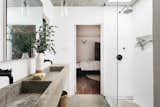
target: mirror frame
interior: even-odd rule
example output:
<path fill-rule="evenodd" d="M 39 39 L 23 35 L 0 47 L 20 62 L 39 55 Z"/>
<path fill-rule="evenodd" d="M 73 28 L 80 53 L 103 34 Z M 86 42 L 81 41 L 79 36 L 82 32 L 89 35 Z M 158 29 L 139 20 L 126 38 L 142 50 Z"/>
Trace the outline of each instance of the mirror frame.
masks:
<path fill-rule="evenodd" d="M 3 61 L 1 62 L 7 61 L 7 45 L 6 47 L 7 44 L 6 40 L 7 34 L 6 35 L 7 31 L 7 0 L 3 0 Z"/>

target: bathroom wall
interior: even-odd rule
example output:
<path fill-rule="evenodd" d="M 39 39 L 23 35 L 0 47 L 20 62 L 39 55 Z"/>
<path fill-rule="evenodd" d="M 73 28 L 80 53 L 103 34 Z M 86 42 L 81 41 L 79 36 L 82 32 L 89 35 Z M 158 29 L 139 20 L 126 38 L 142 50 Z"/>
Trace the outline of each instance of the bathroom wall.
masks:
<path fill-rule="evenodd" d="M 127 96 L 133 96 L 137 104 L 138 104 L 142 107 L 153 107 L 153 50 L 151 42 L 144 50 L 140 50 L 142 49 L 136 46 L 137 41 L 136 40 L 137 37 L 148 35 L 152 35 L 152 0 L 142 0 L 138 2 L 137 3 L 133 9 L 133 13 L 129 14 L 119 14 L 118 17 L 118 38 L 116 38 L 116 37 L 112 30 L 113 30 L 117 33 L 113 26 L 115 27 L 116 22 L 116 18 L 113 22 L 114 17 L 113 19 L 112 17 L 112 21 L 108 22 L 105 20 L 105 25 L 109 25 L 111 26 L 106 26 L 112 36 L 110 39 L 115 40 L 119 39 L 118 40 L 118 53 L 123 55 L 123 60 L 117 62 L 118 66 L 118 72 L 109 72 L 106 75 L 106 85 L 108 85 L 105 90 L 107 90 L 106 96 L 107 95 L 111 93 L 115 93 L 115 91 L 108 90 L 107 91 L 108 87 L 113 88 L 114 88 L 111 83 L 113 83 L 113 81 L 111 82 L 110 80 L 116 80 L 116 76 L 112 75 L 116 75 L 118 74 L 118 97 L 121 98 L 127 98 Z M 117 11 L 112 8 L 112 13 L 107 12 L 107 8 L 106 11 L 105 19 L 109 19 L 112 16 L 116 16 L 116 14 L 113 14 L 113 11 Z M 115 71 L 117 66 L 113 64 L 115 63 L 108 63 L 110 64 L 106 66 L 105 70 L 111 70 L 111 68 L 115 67 Z M 106 64 L 108 60 L 112 58 L 113 60 L 113 55 L 107 55 L 105 59 L 109 58 L 104 62 Z M 108 45 L 110 44 L 115 45 L 112 40 L 112 44 L 108 39 Z M 106 37 L 108 32 L 106 30 Z M 107 44 L 107 37 L 105 40 Z M 113 98 L 108 98 L 111 103 L 110 99 L 112 99 Z M 123 8 L 119 7 L 119 10 Z M 111 77 L 109 76 L 111 75 L 113 76 Z M 116 82 L 114 82 L 114 84 L 116 84 Z M 114 52 L 114 50 L 111 51 Z"/>
<path fill-rule="evenodd" d="M 35 60 L 33 57 L 32 59 L 24 60 L 26 59 L 22 60 L 14 60 L 12 61 L 0 62 L 0 68 L 3 69 L 12 69 L 13 79 L 14 77 L 14 82 L 19 80 L 30 74 L 34 73 L 35 71 Z M 9 84 L 9 82 L 8 77 L 0 77 L 0 85 L 1 83 L 0 88 L 1 88 Z"/>
<path fill-rule="evenodd" d="M 27 8 L 22 11 L 22 8 L 20 7 L 9 7 L 7 10 L 8 13 L 6 14 L 8 14 L 7 19 L 7 24 L 16 25 L 37 25 L 41 26 L 43 21 L 42 22 L 43 16 L 43 7 L 31 7 Z"/>
<path fill-rule="evenodd" d="M 132 34 L 132 24 L 133 24 L 131 20 L 132 16 L 132 14 L 118 14 L 118 54 L 121 54 L 123 57 L 124 58 L 120 61 L 118 61 L 118 92 L 119 90 L 118 94 L 119 98 L 123 98 L 128 96 L 133 96 L 132 83 L 132 69 L 133 63 L 132 63 L 134 58 L 133 55 L 133 51 L 134 45 L 133 40 L 136 38 L 133 38 L 131 32 Z M 122 8 L 124 7 L 119 7 L 119 11 Z"/>
<path fill-rule="evenodd" d="M 144 50 L 140 50 L 142 49 L 138 47 L 135 47 L 136 41 L 136 37 L 138 37 L 148 35 L 152 35 L 152 25 L 153 21 L 152 17 L 152 4 L 153 0 L 141 0 L 135 5 L 131 21 L 133 26 L 132 27 L 132 34 L 134 46 L 133 49 L 133 64 L 131 69 L 133 70 L 132 73 L 133 82 L 132 80 L 133 87 L 133 94 L 138 104 L 143 107 L 154 107 L 153 102 L 153 48 L 152 43 L 150 43 L 146 46 Z"/>
<path fill-rule="evenodd" d="M 103 67 L 105 72 L 104 71 L 105 85 L 105 96 L 106 94 L 108 100 L 111 105 L 111 106 L 115 107 L 117 106 L 115 102 L 117 101 L 117 94 L 118 94 L 118 98 L 120 99 L 121 98 L 125 99 L 128 97 L 133 96 L 132 84 L 132 80 L 131 78 L 132 72 L 131 67 L 133 66 L 132 63 L 133 54 L 132 56 L 133 50 L 132 52 L 133 48 L 131 48 L 133 45 L 132 41 L 133 41 L 131 34 L 132 29 L 131 28 L 132 23 L 131 22 L 131 14 L 126 14 L 128 15 L 122 14 L 117 14 L 118 12 L 116 7 L 107 7 L 105 8 L 104 17 L 104 27 L 104 34 L 105 32 L 104 41 L 104 47 L 105 45 L 104 52 L 104 62 L 103 62 L 105 66 Z M 120 61 L 117 61 L 116 57 L 117 55 L 117 53 L 122 55 L 123 57 L 124 58 Z M 118 9 L 120 10 L 124 7 L 120 7 Z M 118 93 L 117 92 L 117 88 L 118 89 Z M 118 21 L 117 19 L 118 16 Z M 118 30 L 117 28 L 118 26 Z M 118 33 L 118 37 L 117 35 Z"/>
<path fill-rule="evenodd" d="M 153 50 L 152 43 L 150 43 L 146 46 L 144 50 L 143 50 L 139 47 L 136 46 L 137 41 L 136 40 L 137 37 L 139 37 L 147 35 L 152 35 L 152 0 L 141 0 L 136 3 L 133 7 L 133 12 L 129 14 L 119 14 L 118 27 L 118 53 L 123 55 L 123 60 L 118 62 L 118 80 L 119 98 L 125 98 L 124 94 L 125 95 L 128 96 L 132 95 L 136 102 L 136 103 L 142 107 L 153 107 Z M 118 8 L 121 9 L 121 7 Z"/>
<path fill-rule="evenodd" d="M 117 79 L 118 79 L 117 76 L 118 76 L 117 71 L 117 62 L 116 58 L 117 52 L 117 8 L 115 7 L 105 7 L 104 10 L 104 25 L 103 32 L 104 30 L 104 35 L 102 39 L 102 44 L 103 42 L 102 48 L 105 48 L 102 51 L 102 58 L 100 59 L 104 59 L 101 63 L 102 67 L 102 71 L 103 71 L 101 75 L 104 80 L 102 81 L 104 86 L 100 87 L 103 88 L 103 93 L 111 107 L 117 107 L 117 89 L 118 89 L 117 84 L 118 86 Z M 126 89 L 128 89 L 127 86 Z"/>

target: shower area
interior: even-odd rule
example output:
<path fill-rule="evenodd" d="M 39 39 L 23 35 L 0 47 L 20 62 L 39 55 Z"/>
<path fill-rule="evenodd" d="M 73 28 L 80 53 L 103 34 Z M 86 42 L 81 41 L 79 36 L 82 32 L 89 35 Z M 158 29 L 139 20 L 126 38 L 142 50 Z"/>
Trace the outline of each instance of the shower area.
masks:
<path fill-rule="evenodd" d="M 109 4 L 105 4 L 104 11 L 104 17 L 105 21 L 104 32 L 105 38 L 104 36 L 105 44 L 104 42 L 105 47 L 104 51 L 105 55 L 105 60 L 103 63 L 105 64 L 104 68 L 107 72 L 102 72 L 102 75 L 105 75 L 104 79 L 105 83 L 104 88 L 104 92 L 109 103 L 111 107 L 154 107 L 153 102 L 153 52 L 152 29 L 152 22 L 153 24 L 152 15 L 153 12 L 152 7 L 152 0 L 108 0 L 113 3 L 109 3 L 116 6 L 114 8 L 107 5 Z M 108 52 L 107 49 L 111 49 L 112 52 Z M 108 63 L 109 60 L 112 60 L 112 63 Z M 112 59 L 116 56 L 115 60 Z M 112 45 L 112 50 L 111 48 Z"/>

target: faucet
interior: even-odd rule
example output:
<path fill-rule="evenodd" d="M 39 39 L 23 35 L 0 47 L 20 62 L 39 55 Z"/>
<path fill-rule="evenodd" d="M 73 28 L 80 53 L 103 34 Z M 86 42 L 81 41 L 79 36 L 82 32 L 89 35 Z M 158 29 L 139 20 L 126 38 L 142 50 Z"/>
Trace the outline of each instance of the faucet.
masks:
<path fill-rule="evenodd" d="M 0 69 L 0 76 L 7 76 L 9 79 L 9 83 L 12 84 L 13 82 L 12 70 L 10 69 L 8 69 L 4 70 Z"/>
<path fill-rule="evenodd" d="M 51 62 L 49 63 L 53 64 L 52 60 L 46 59 L 44 59 L 44 63 L 47 62 Z"/>

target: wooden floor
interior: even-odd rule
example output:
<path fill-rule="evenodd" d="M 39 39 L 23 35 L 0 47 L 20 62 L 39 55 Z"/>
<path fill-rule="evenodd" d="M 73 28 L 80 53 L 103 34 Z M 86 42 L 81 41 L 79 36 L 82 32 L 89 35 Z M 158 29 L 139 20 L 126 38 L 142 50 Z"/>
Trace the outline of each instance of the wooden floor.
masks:
<path fill-rule="evenodd" d="M 89 79 L 88 77 L 84 76 L 78 76 L 77 79 L 77 94 L 100 94 L 100 82 L 98 81 L 92 80 L 94 79 Z"/>

